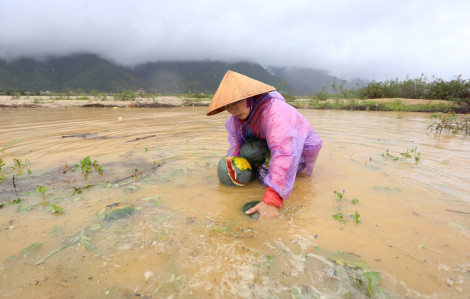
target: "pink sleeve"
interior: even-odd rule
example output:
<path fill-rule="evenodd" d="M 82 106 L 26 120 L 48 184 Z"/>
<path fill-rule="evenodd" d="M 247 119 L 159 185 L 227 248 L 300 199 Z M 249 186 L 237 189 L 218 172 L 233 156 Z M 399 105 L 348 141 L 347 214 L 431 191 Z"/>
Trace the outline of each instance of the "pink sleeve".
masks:
<path fill-rule="evenodd" d="M 265 110 L 263 117 L 262 125 L 268 145 L 271 151 L 271 158 L 269 164 L 269 172 L 264 181 L 265 184 L 275 190 L 282 198 L 287 199 L 293 188 L 299 164 L 306 138 L 313 128 L 311 126 L 296 109 L 287 104 L 275 101 L 269 109 Z"/>
<path fill-rule="evenodd" d="M 227 154 L 227 156 L 240 156 L 240 148 L 243 143 L 243 138 L 240 131 L 241 126 L 239 122 L 236 118 L 231 115 L 227 120 L 225 126 L 226 129 L 228 133 L 228 140 L 230 145 Z"/>

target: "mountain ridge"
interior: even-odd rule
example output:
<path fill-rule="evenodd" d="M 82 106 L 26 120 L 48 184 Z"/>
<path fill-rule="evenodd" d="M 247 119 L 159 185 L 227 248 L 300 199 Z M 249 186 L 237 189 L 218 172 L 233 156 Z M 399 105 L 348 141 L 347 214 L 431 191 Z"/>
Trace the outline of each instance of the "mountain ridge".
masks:
<path fill-rule="evenodd" d="M 321 89 L 324 84 L 329 87 L 335 78 L 318 70 L 304 68 L 282 67 L 263 67 L 259 64 L 254 62 L 190 61 L 183 61 L 149 62 L 132 67 L 124 67 L 104 59 L 95 54 L 75 54 L 61 57 L 52 57 L 41 61 L 30 58 L 22 58 L 12 62 L 0 61 L 0 90 L 11 89 L 17 93 L 20 89 L 32 92 L 42 90 L 62 91 L 72 89 L 79 89 L 87 91 L 96 90 L 106 92 L 115 92 L 121 90 L 137 90 L 142 89 L 149 92 L 166 93 L 182 93 L 193 92 L 214 93 L 227 70 L 231 70 L 276 87 L 284 81 L 288 82 L 283 85 L 282 92 L 294 95 L 307 95 Z M 356 83 L 363 84 L 367 81 L 356 80 L 345 85 L 350 88 Z"/>

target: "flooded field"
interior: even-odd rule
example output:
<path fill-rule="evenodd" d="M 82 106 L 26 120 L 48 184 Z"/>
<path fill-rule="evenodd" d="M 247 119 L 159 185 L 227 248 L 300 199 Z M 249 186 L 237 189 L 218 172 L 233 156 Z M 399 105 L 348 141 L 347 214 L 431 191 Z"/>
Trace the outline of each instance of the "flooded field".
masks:
<path fill-rule="evenodd" d="M 229 187 L 219 184 L 215 168 L 228 149 L 227 134 L 224 125 L 228 113 L 205 117 L 206 107 L 162 109 L 105 109 L 93 108 L 1 109 L 0 117 L 0 157 L 6 165 L 1 167 L 0 202 L 5 203 L 0 210 L 0 297 L 9 298 L 402 298 L 469 298 L 470 290 L 470 149 L 468 136 L 447 134 L 437 135 L 426 129 L 430 122 L 428 113 L 406 113 L 370 112 L 300 110 L 312 124 L 324 142 L 312 178 L 301 174 L 278 219 L 258 223 L 242 213 L 241 208 L 245 203 L 263 198 L 265 188 L 255 181 L 244 187 Z M 96 213 L 115 202 L 131 205 L 136 209 L 125 218 L 101 221 Z M 414 149 L 409 158 L 403 160 L 400 154 Z M 414 158 L 419 152 L 421 160 L 417 163 Z M 357 224 L 354 215 L 361 215 Z"/>

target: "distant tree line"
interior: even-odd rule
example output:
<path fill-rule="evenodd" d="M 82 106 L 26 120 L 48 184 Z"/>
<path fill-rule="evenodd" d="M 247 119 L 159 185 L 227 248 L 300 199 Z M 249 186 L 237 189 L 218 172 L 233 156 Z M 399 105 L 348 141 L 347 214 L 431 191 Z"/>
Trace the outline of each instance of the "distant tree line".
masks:
<path fill-rule="evenodd" d="M 470 104 L 470 80 L 464 80 L 461 75 L 460 75 L 449 81 L 433 77 L 432 81 L 428 82 L 426 76 L 422 75 L 421 77 L 413 79 L 407 77 L 405 81 L 393 80 L 388 80 L 384 82 L 379 82 L 373 81 L 364 86 L 360 87 L 358 90 L 360 98 L 364 99 L 381 98 L 403 98 L 418 99 L 441 100 L 453 101 Z"/>
<path fill-rule="evenodd" d="M 433 81 L 428 81 L 425 75 L 414 79 L 407 78 L 402 81 L 397 79 L 393 80 L 387 80 L 383 82 L 372 81 L 364 85 L 360 85 L 350 88 L 345 88 L 346 80 L 339 82 L 335 79 L 332 85 L 333 93 L 329 93 L 327 87 L 323 86 L 322 90 L 310 94 L 310 98 L 322 101 L 332 98 L 353 99 L 360 99 L 364 100 L 382 98 L 401 98 L 416 99 L 439 100 L 453 101 L 459 104 L 463 104 L 470 105 L 470 80 L 464 80 L 460 75 L 449 81 L 433 77 Z"/>
<path fill-rule="evenodd" d="M 470 80 L 464 80 L 461 75 L 455 77 L 451 80 L 447 81 L 433 76 L 430 82 L 425 75 L 420 75 L 422 76 L 414 79 L 407 78 L 401 81 L 397 79 L 380 82 L 375 80 L 364 85 L 359 85 L 349 88 L 345 87 L 347 82 L 346 80 L 337 81 L 336 78 L 332 84 L 332 94 L 325 85 L 320 91 L 310 94 L 310 98 L 323 101 L 329 98 L 356 99 L 397 98 L 440 100 L 452 101 L 461 104 L 470 105 Z M 154 91 L 150 93 L 139 94 L 134 91 L 128 90 L 114 92 L 112 95 L 116 100 L 132 100 L 138 97 L 155 97 L 158 93 Z M 102 92 L 94 90 L 90 91 L 66 89 L 66 92 L 59 90 L 53 94 L 64 94 L 68 97 L 72 95 L 91 94 L 96 98 L 99 96 L 103 96 Z M 197 93 L 192 94 L 190 90 L 186 97 L 191 98 L 210 98 L 209 94 Z M 21 88 L 18 93 L 21 95 L 29 94 L 40 95 L 40 91 L 26 92 Z M 294 96 L 284 92 L 281 92 L 287 101 L 295 100 Z M 6 89 L 4 94 L 13 96 L 18 94 L 11 89 Z M 278 92 L 288 82 L 282 81 L 278 86 Z M 111 95 L 105 92 L 104 95 Z"/>

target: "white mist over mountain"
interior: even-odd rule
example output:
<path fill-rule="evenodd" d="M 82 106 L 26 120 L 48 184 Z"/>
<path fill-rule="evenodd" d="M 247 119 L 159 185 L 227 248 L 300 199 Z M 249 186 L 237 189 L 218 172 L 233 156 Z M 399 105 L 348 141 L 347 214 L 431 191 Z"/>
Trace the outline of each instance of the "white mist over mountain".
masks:
<path fill-rule="evenodd" d="M 127 66 L 132 66 L 149 61 L 199 60 L 252 61 L 268 66 L 281 67 L 306 67 L 325 70 L 330 74 L 343 78 L 358 78 L 382 80 L 394 78 L 417 77 L 422 73 L 448 79 L 460 74 L 465 78 L 470 78 L 470 27 L 468 20 L 470 1 L 406 1 L 402 0 L 394 1 L 295 1 L 288 4 L 284 1 L 152 1 L 95 0 L 67 1 L 2 0 L 0 4 L 0 59 L 16 59 L 22 57 L 33 57 L 40 58 L 78 53 L 95 53 L 108 60 Z"/>

